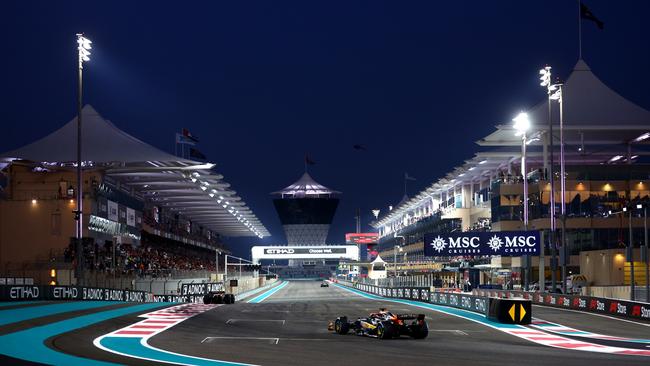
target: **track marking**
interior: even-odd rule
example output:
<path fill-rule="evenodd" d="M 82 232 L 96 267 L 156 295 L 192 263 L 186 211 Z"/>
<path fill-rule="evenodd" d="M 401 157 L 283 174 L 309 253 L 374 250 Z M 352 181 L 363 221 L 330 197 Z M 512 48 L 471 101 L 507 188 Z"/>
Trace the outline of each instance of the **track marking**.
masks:
<path fill-rule="evenodd" d="M 53 364 L 71 366 L 97 366 L 115 365 L 117 364 L 70 355 L 45 346 L 46 339 L 107 320 L 139 312 L 151 310 L 166 305 L 162 303 L 146 303 L 110 310 L 106 310 L 80 316 L 0 336 L 0 353 L 18 359 L 45 364 Z"/>
<path fill-rule="evenodd" d="M 251 366 L 249 364 L 204 358 L 177 353 L 157 348 L 148 344 L 148 339 L 196 315 L 224 305 L 210 304 L 206 305 L 193 303 L 180 305 L 140 315 L 143 320 L 94 339 L 93 343 L 96 347 L 105 351 L 127 357 L 146 360 L 155 362 L 185 365 L 214 366 Z M 152 329 L 138 329 L 139 326 L 153 323 L 160 324 L 164 328 Z"/>
<path fill-rule="evenodd" d="M 429 329 L 429 332 L 447 332 L 452 333 L 458 335 L 462 335 L 466 336 L 469 334 L 461 330 L 443 330 L 439 329 L 433 330 L 434 329 Z"/>
<path fill-rule="evenodd" d="M 635 343 L 650 344 L 650 339 L 632 338 L 612 336 L 590 332 L 577 329 L 540 319 L 534 318 L 530 326 L 531 327 L 555 334 L 584 338 L 596 339 L 612 341 L 617 341 Z"/>
<path fill-rule="evenodd" d="M 206 337 L 201 341 L 202 345 L 204 343 L 212 343 L 213 340 L 261 340 L 270 341 L 271 344 L 278 344 L 280 339 L 276 337 L 277 338 L 269 337 L 237 337 L 231 336 L 233 337 L 225 336 L 222 337 L 218 336 L 209 336 L 211 337 Z"/>
<path fill-rule="evenodd" d="M 458 317 L 481 324 L 517 337 L 522 338 L 534 343 L 556 348 L 622 355 L 627 355 L 650 356 L 650 350 L 631 349 L 627 348 L 605 346 L 558 336 L 551 339 L 544 338 L 550 334 L 544 332 L 532 330 L 524 326 L 511 324 L 502 324 L 488 320 L 485 316 L 465 310 L 411 300 L 388 298 L 363 292 L 359 290 L 335 284 L 334 285 L 340 288 L 366 298 L 409 305 L 439 312 Z"/>
<path fill-rule="evenodd" d="M 208 336 L 203 339 L 200 343 L 211 343 L 215 340 L 260 340 L 271 341 L 270 343 L 274 344 L 278 344 L 280 340 L 285 341 L 316 341 L 320 342 L 325 341 L 337 341 L 337 339 L 327 338 L 293 338 L 255 337 L 248 337 L 226 336 Z"/>
<path fill-rule="evenodd" d="M 289 281 L 285 281 L 279 285 L 271 288 L 260 295 L 248 300 L 247 303 L 260 303 L 268 298 L 277 292 L 281 289 L 288 285 Z"/>
<path fill-rule="evenodd" d="M 286 321 L 287 320 L 281 319 L 229 319 L 224 323 L 227 324 L 231 324 L 239 322 L 282 322 L 282 325 L 285 325 Z"/>

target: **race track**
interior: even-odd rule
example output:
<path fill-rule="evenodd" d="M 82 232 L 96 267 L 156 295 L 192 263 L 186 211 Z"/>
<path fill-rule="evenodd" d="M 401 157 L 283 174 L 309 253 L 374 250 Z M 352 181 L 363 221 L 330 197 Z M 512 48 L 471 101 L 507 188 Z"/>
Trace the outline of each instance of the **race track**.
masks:
<path fill-rule="evenodd" d="M 611 354 L 554 348 L 535 343 L 465 318 L 393 301 L 368 298 L 352 291 L 334 286 L 322 289 L 317 281 L 292 281 L 268 290 L 275 292 L 256 303 L 245 302 L 261 295 L 254 295 L 235 304 L 195 310 L 197 315 L 191 315 L 169 328 L 146 338 L 148 354 L 135 349 L 144 342 L 137 338 L 109 338 L 97 343 L 110 348 L 115 340 L 124 341 L 123 351 L 133 349 L 133 353 L 141 352 L 138 359 L 100 349 L 92 342 L 97 338 L 144 320 L 138 314 L 153 312 L 151 316 L 175 315 L 162 313 L 170 309 L 170 304 L 151 305 L 151 309 L 121 315 L 47 338 L 45 345 L 57 353 L 114 364 L 153 365 L 163 362 L 142 359 L 161 357 L 168 361 L 193 364 L 226 365 L 230 362 L 261 365 L 336 365 L 345 364 L 396 365 L 421 365 L 433 363 L 443 365 L 548 365 L 553 364 L 602 366 L 619 365 L 650 365 L 650 357 Z M 351 335 L 343 336 L 327 331 L 327 322 L 341 315 L 352 317 L 365 315 L 381 307 L 400 313 L 425 313 L 430 329 L 429 337 L 423 340 L 402 339 L 396 340 L 381 340 Z M 535 306 L 532 311 L 535 318 L 594 333 L 637 339 L 650 338 L 650 327 L 592 315 L 546 308 Z M 64 313 L 0 326 L 0 335 L 7 336 L 31 325 L 42 325 L 70 318 Z M 131 304 L 106 304 L 98 310 L 122 310 L 138 306 Z M 75 310 L 76 314 L 93 314 L 94 308 Z M 650 350 L 647 344 L 636 344 L 637 349 Z M 2 364 L 15 364 L 16 360 L 1 359 Z M 0 319 L 6 310 L 0 307 Z M 21 306 L 36 308 L 31 304 Z M 178 357 L 187 357 L 180 362 Z"/>

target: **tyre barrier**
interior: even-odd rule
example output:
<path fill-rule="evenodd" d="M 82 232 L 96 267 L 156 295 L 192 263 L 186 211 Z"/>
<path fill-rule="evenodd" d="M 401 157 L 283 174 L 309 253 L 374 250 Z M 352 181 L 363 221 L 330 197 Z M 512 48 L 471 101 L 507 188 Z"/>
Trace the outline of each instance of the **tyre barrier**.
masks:
<path fill-rule="evenodd" d="M 511 318 L 509 313 L 515 303 L 515 299 L 507 299 L 511 302 L 504 302 L 503 299 L 495 299 L 483 296 L 471 295 L 467 294 L 442 292 L 431 291 L 429 287 L 388 288 L 371 285 L 355 283 L 352 287 L 358 290 L 369 293 L 389 298 L 395 298 L 412 300 L 425 302 L 437 305 L 447 306 L 467 310 L 481 314 L 489 318 L 489 312 L 490 306 L 492 306 L 494 317 L 489 319 L 500 322 L 512 324 L 530 324 L 532 316 L 532 307 L 531 301 L 522 299 L 517 304 L 523 306 L 523 312 L 521 307 L 517 307 L 513 310 L 514 314 Z M 502 300 L 495 302 L 491 305 L 491 300 Z M 498 314 L 506 314 L 502 316 L 498 316 Z"/>

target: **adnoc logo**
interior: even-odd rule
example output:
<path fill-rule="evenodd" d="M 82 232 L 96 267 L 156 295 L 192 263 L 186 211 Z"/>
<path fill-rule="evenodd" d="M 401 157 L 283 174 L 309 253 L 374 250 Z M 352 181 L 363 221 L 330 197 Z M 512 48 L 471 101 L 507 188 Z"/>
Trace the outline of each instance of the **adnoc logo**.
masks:
<path fill-rule="evenodd" d="M 435 251 L 436 250 L 439 253 L 443 251 L 447 245 L 447 244 L 444 239 L 440 236 L 437 236 L 431 243 L 431 245 Z"/>
<path fill-rule="evenodd" d="M 488 245 L 490 248 L 491 249 L 496 252 L 502 247 L 503 243 L 503 242 L 497 235 L 493 235 L 488 241 Z"/>

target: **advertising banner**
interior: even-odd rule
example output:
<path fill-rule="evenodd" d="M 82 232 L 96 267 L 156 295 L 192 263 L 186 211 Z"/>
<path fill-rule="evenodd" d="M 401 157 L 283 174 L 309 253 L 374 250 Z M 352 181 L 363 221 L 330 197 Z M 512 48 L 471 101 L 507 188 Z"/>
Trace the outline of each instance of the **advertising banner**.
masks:
<path fill-rule="evenodd" d="M 534 304 L 584 311 L 639 320 L 650 321 L 650 304 L 641 302 L 635 302 L 623 300 L 576 295 L 569 295 L 545 293 L 527 293 L 519 291 L 489 290 L 478 289 L 474 291 L 480 296 L 491 296 L 511 298 L 512 297 L 521 297 L 531 299 Z"/>
<path fill-rule="evenodd" d="M 269 259 L 350 259 L 355 260 L 359 260 L 359 247 L 356 245 L 341 245 L 337 246 L 329 245 L 323 246 L 255 246 L 251 248 L 252 259 L 255 264 L 260 260 Z"/>
<path fill-rule="evenodd" d="M 446 233 L 433 233 L 425 234 L 424 239 L 424 252 L 425 256 L 468 256 L 497 255 L 506 256 L 539 255 L 541 248 L 541 244 L 539 231 L 503 231 L 501 232 L 468 232 Z"/>
<path fill-rule="evenodd" d="M 136 227 L 136 214 L 134 209 L 126 207 L 126 222 L 128 226 Z"/>
<path fill-rule="evenodd" d="M 112 301 L 147 302 L 152 301 L 152 296 L 148 293 L 141 291 L 99 288 L 75 286 L 45 286 L 41 285 L 25 286 L 15 286 L 5 285 L 0 287 L 0 301 L 48 300 L 79 300 Z"/>
<path fill-rule="evenodd" d="M 225 290 L 223 282 L 217 282 L 213 283 L 193 283 L 191 284 L 185 283 L 181 285 L 181 295 L 184 296 L 198 296 L 198 295 L 202 296 L 210 292 L 224 291 Z"/>
<path fill-rule="evenodd" d="M 115 202 L 108 200 L 107 203 L 108 210 L 107 217 L 109 220 L 117 222 L 118 220 L 118 206 L 117 202 Z"/>
<path fill-rule="evenodd" d="M 362 244 L 372 244 L 377 243 L 379 237 L 379 233 L 345 233 L 346 240 L 346 244 L 353 244 L 357 245 Z"/>

